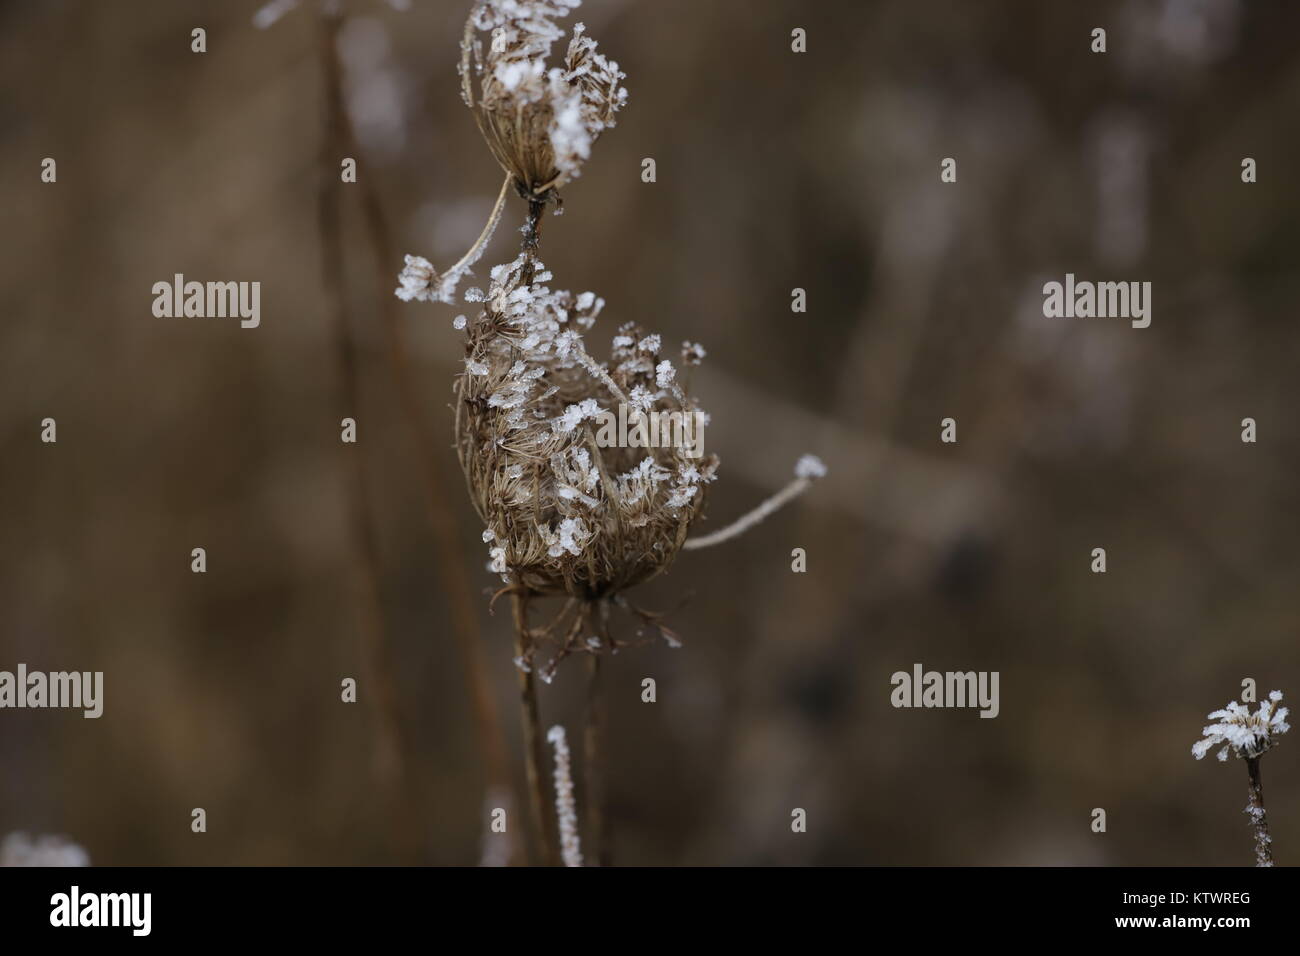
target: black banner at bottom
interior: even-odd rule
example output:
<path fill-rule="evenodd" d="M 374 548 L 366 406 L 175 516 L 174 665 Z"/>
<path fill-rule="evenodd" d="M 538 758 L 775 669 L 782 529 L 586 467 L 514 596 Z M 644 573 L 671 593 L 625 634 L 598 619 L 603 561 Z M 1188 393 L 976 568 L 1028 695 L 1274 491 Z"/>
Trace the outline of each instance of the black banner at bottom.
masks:
<path fill-rule="evenodd" d="M 555 939 L 592 922 L 636 925 L 657 935 L 679 923 L 683 932 L 714 928 L 732 935 L 786 929 L 820 934 L 842 926 L 857 939 L 872 928 L 921 928 L 927 943 L 945 939 L 1017 940 L 1052 931 L 1064 939 L 1102 934 L 1141 939 L 1184 939 L 1194 934 L 1228 943 L 1269 938 L 1294 925 L 1297 881 L 1287 869 L 1148 869 L 874 868 L 806 870 L 675 870 L 623 869 L 572 871 L 402 868 L 152 869 L 0 869 L 0 918 L 6 943 L 75 937 L 77 944 L 111 940 L 326 943 L 373 942 L 397 934 L 457 934 L 476 925 L 498 939 L 516 930 L 535 935 L 544 922 Z"/>

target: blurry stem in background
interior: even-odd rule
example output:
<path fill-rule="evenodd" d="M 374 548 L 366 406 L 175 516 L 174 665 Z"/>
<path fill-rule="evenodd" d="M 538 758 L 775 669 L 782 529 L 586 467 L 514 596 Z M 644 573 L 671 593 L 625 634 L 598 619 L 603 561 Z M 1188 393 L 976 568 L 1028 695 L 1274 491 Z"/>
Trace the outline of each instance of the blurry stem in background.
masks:
<path fill-rule="evenodd" d="M 527 592 L 521 582 L 511 593 L 512 608 L 515 632 L 515 646 L 527 780 L 538 858 L 545 865 L 560 866 L 557 825 L 550 811 L 552 805 L 547 792 L 543 769 L 545 758 L 545 743 L 541 729 L 534 668 L 530 665 L 532 643 L 527 624 Z"/>
<path fill-rule="evenodd" d="M 479 748 L 484 760 L 487 792 L 510 792 L 511 785 L 504 734 L 491 687 L 471 585 L 460 551 L 456 518 L 451 512 L 434 449 L 437 443 L 433 426 L 424 412 L 411 370 L 404 330 L 389 290 L 391 253 L 389 225 L 371 178 L 364 174 L 357 177 L 368 238 L 375 256 L 375 290 L 388 339 L 390 360 L 401 405 L 419 459 L 425 485 L 427 513 L 439 559 L 443 593 L 451 607 L 452 630 L 459 647 L 471 699 Z M 353 126 L 340 94 L 330 97 L 336 104 L 343 149 L 330 160 L 336 164 L 344 153 L 359 159 L 360 150 Z M 488 224 L 475 247 L 493 232 L 503 209 L 509 182 L 507 178 Z M 336 41 L 340 18 L 327 18 L 335 21 L 329 50 L 334 63 L 334 83 L 341 82 Z M 332 177 L 337 175 L 337 165 L 322 171 Z"/>
<path fill-rule="evenodd" d="M 349 466 L 347 505 L 354 548 L 352 565 L 353 588 L 358 606 L 365 684 L 374 703 L 377 728 L 376 772 L 400 804 L 402 812 L 392 816 L 394 847 L 409 846 L 415 821 L 401 717 L 379 593 L 380 574 L 376 539 L 368 508 L 369 495 L 364 464 L 357 446 L 341 445 Z M 349 326 L 342 273 L 344 260 L 337 164 L 346 134 L 336 42 L 340 19 L 336 16 L 321 16 L 320 52 L 325 90 L 325 126 L 320 155 L 319 213 L 323 282 L 332 317 L 346 415 L 360 418 L 360 389 L 357 351 Z"/>
<path fill-rule="evenodd" d="M 1255 849 L 1257 865 L 1263 867 L 1273 867 L 1274 862 L 1263 797 L 1259 763 L 1260 757 L 1246 758 L 1249 780 L 1249 786 L 1247 811 L 1255 838 Z"/>
<path fill-rule="evenodd" d="M 585 751 L 584 772 L 585 800 L 590 831 L 589 841 L 591 862 L 597 866 L 611 866 L 612 862 L 608 819 L 605 803 L 605 776 L 603 739 L 604 727 L 600 694 L 601 653 L 593 653 L 588 656 L 588 689 L 586 705 L 584 744 Z M 608 649 L 608 602 L 602 600 L 599 604 L 600 625 L 597 631 Z M 594 613 L 593 605 L 588 604 L 588 614 Z"/>

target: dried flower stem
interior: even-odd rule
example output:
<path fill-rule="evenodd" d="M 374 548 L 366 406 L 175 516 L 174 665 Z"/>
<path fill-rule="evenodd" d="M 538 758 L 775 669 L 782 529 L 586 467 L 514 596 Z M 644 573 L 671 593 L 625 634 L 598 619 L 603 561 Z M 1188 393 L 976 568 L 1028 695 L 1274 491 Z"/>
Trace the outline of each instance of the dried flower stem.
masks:
<path fill-rule="evenodd" d="M 370 176 L 360 176 L 359 183 L 363 212 L 374 256 L 377 275 L 376 293 L 388 338 L 389 356 L 400 403 L 419 458 L 425 482 L 426 510 L 439 559 L 442 590 L 451 607 L 452 631 L 459 649 L 469 688 L 478 740 L 485 764 L 486 792 L 498 801 L 509 797 L 510 779 L 507 749 L 495 698 L 492 692 L 477 611 L 472 599 L 474 591 L 460 554 L 458 524 L 447 497 L 441 471 L 434 449 L 440 444 L 421 402 L 409 359 L 404 328 L 398 316 L 395 297 L 388 293 L 388 270 L 392 257 L 387 219 Z M 349 154 L 356 155 L 361 151 L 349 116 L 344 112 L 344 131 Z M 506 193 L 504 189 L 493 216 L 499 221 Z"/>
<path fill-rule="evenodd" d="M 454 275 L 466 270 L 480 259 L 500 222 L 507 200 L 511 183 L 511 177 L 508 173 L 504 179 L 499 193 L 488 220 L 479 236 L 461 259 L 446 271 L 444 275 Z"/>
<path fill-rule="evenodd" d="M 533 668 L 516 668 L 519 685 L 527 780 L 536 839 L 538 858 L 546 865 L 559 865 L 559 852 L 555 826 L 547 809 L 548 799 L 542 768 L 545 758 L 545 747 L 541 731 L 535 674 Z M 517 659 L 527 659 L 531 643 L 527 625 L 527 596 L 521 588 L 511 593 L 515 632 L 515 648 Z"/>
<path fill-rule="evenodd" d="M 591 836 L 592 858 L 596 866 L 611 866 L 611 860 L 608 821 L 605 805 L 605 790 L 602 705 L 600 691 L 601 655 L 594 653 L 588 656 L 588 689 L 584 738 L 585 756 L 584 780 L 589 832 Z"/>
<path fill-rule="evenodd" d="M 731 524 L 711 534 L 686 540 L 683 545 L 683 550 L 695 550 L 720 544 L 739 536 L 768 517 L 801 494 L 810 487 L 814 479 L 807 477 L 796 477 L 790 483 L 749 512 Z"/>
<path fill-rule="evenodd" d="M 1257 867 L 1274 867 L 1271 837 L 1269 833 L 1264 804 L 1260 771 L 1260 757 L 1246 758 L 1249 779 L 1248 802 L 1246 811 L 1254 833 Z"/>

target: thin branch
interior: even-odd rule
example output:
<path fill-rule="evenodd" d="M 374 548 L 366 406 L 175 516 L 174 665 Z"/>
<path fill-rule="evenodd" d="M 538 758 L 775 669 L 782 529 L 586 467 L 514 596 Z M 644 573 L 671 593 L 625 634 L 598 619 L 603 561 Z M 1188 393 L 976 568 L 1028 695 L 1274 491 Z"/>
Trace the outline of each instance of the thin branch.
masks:
<path fill-rule="evenodd" d="M 554 725 L 547 735 L 554 748 L 554 778 L 556 818 L 558 822 L 563 864 L 567 867 L 583 867 L 583 862 L 572 776 L 571 757 L 563 725 Z"/>
<path fill-rule="evenodd" d="M 504 179 L 498 196 L 490 213 L 489 218 L 478 238 L 460 260 L 444 273 L 444 276 L 456 275 L 466 270 L 479 260 L 499 224 L 506 204 L 512 178 L 508 173 Z"/>
<path fill-rule="evenodd" d="M 683 545 L 683 550 L 694 550 L 713 546 L 735 538 L 759 523 L 804 492 L 815 480 L 810 477 L 797 477 L 782 489 L 764 501 L 754 509 L 726 527 L 705 536 L 688 539 Z"/>
<path fill-rule="evenodd" d="M 352 566 L 353 588 L 357 598 L 363 662 L 375 705 L 377 728 L 376 768 L 381 778 L 395 787 L 403 802 L 403 812 L 413 814 L 415 805 L 409 790 L 407 747 L 379 591 L 380 572 L 377 541 L 368 505 L 369 493 L 366 470 L 359 447 L 344 447 L 350 470 L 347 485 L 349 518 L 354 545 Z M 361 398 L 358 353 L 349 324 L 343 281 L 344 258 L 340 200 L 335 169 L 346 126 L 341 87 L 341 68 L 337 54 L 337 38 L 342 19 L 336 14 L 323 13 L 320 20 L 319 51 L 324 82 L 325 127 L 321 145 L 321 176 L 318 205 L 323 282 L 332 316 L 337 357 L 346 414 L 359 418 Z M 394 841 L 409 844 L 409 822 L 393 815 Z"/>
<path fill-rule="evenodd" d="M 540 722 L 535 673 L 531 666 L 517 666 L 527 779 L 538 857 L 544 865 L 559 865 L 560 859 L 555 824 L 548 810 L 547 788 L 542 770 L 545 759 L 545 747 Z M 522 585 L 511 594 L 514 621 L 516 658 L 521 661 L 529 660 L 531 645 L 527 623 L 527 597 Z"/>
<path fill-rule="evenodd" d="M 588 654 L 588 677 L 584 741 L 584 787 L 593 863 L 598 866 L 611 866 L 611 860 L 608 818 L 605 803 L 605 756 L 603 744 L 604 728 L 601 694 L 601 653 Z M 607 616 L 609 606 L 603 601 L 599 603 L 602 617 Z M 608 627 L 601 627 L 602 640 L 608 631 Z"/>

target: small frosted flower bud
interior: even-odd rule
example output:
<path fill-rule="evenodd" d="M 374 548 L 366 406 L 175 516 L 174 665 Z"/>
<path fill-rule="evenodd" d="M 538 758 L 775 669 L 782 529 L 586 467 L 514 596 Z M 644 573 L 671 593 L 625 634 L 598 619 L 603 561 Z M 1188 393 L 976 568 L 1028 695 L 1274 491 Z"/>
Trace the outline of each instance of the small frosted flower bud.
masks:
<path fill-rule="evenodd" d="M 1203 732 L 1206 736 L 1191 747 L 1193 754 L 1200 761 L 1212 748 L 1224 744 L 1217 754 L 1219 761 L 1226 761 L 1230 751 L 1238 757 L 1254 759 L 1278 743 L 1278 738 L 1291 729 L 1287 722 L 1288 708 L 1277 706 L 1283 697 L 1280 691 L 1272 691 L 1267 700 L 1260 702 L 1257 712 L 1251 713 L 1248 706 L 1236 701 L 1229 702 L 1224 709 L 1212 712 L 1207 717 L 1217 722 L 1204 727 Z"/>

